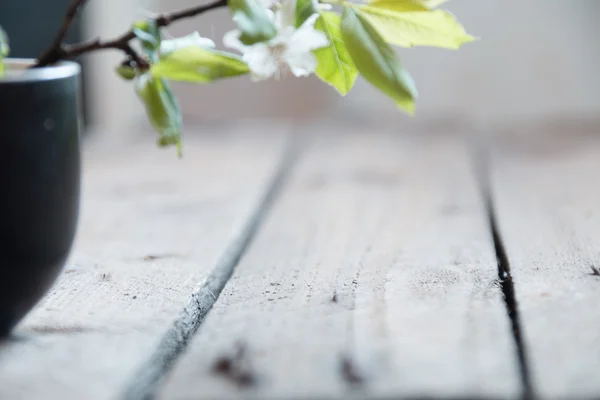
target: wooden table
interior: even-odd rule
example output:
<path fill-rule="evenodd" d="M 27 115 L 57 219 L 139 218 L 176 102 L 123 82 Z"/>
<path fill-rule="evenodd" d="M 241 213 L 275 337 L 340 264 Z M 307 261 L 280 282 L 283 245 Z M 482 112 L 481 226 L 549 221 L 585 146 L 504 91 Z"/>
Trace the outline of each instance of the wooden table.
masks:
<path fill-rule="evenodd" d="M 307 127 L 248 125 L 186 135 L 184 159 L 178 160 L 173 150 L 156 149 L 152 136 L 121 146 L 85 146 L 82 214 L 73 253 L 59 281 L 9 340 L 0 343 L 0 399 L 191 399 L 502 398 L 583 399 L 600 397 L 600 179 L 600 131 L 483 137 L 459 132 L 409 134 L 397 130 L 317 124 Z"/>

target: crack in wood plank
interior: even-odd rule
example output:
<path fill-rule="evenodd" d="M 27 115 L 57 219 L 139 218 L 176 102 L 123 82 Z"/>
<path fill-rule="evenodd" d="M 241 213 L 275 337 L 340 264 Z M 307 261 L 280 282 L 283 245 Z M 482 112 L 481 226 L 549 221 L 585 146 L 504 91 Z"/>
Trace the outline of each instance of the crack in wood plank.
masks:
<path fill-rule="evenodd" d="M 503 241 L 498 229 L 497 219 L 494 208 L 493 195 L 490 182 L 489 154 L 486 148 L 485 149 L 480 142 L 476 147 L 472 148 L 472 154 L 474 170 L 477 176 L 477 181 L 481 191 L 488 218 L 490 232 L 494 246 L 498 267 L 498 280 L 502 290 L 507 312 L 511 325 L 512 335 L 516 346 L 522 390 L 521 397 L 524 400 L 530 400 L 536 398 L 532 385 L 530 369 L 525 342 L 522 335 L 521 322 L 518 303 L 514 287 L 513 279 L 510 270 L 510 264 Z"/>
<path fill-rule="evenodd" d="M 493 192 L 494 211 L 497 217 L 498 229 L 510 263 L 510 270 L 519 307 L 521 334 L 525 343 L 533 390 L 536 397 L 546 399 L 583 398 L 597 398 L 600 388 L 597 372 L 600 368 L 599 326 L 600 320 L 592 305 L 598 303 L 600 292 L 590 266 L 599 266 L 600 245 L 597 239 L 600 235 L 600 192 L 597 185 L 598 171 L 600 167 L 600 143 L 598 134 L 584 134 L 579 127 L 570 131 L 541 131 L 528 134 L 516 131 L 514 137 L 492 136 L 492 157 L 488 157 L 490 186 Z M 535 151 L 541 148 L 553 149 L 547 152 Z"/>
<path fill-rule="evenodd" d="M 223 289 L 231 277 L 235 269 L 282 189 L 300 153 L 300 142 L 296 139 L 296 135 L 292 135 L 290 141 L 284 150 L 278 166 L 267 188 L 245 225 L 234 237 L 208 277 L 200 284 L 198 289 L 191 295 L 188 303 L 170 328 L 163 336 L 155 351 L 146 362 L 142 364 L 124 391 L 122 398 L 128 400 L 146 400 L 153 399 L 162 379 L 171 369 L 179 355 L 185 350 L 189 341 L 198 329 L 217 300 Z"/>

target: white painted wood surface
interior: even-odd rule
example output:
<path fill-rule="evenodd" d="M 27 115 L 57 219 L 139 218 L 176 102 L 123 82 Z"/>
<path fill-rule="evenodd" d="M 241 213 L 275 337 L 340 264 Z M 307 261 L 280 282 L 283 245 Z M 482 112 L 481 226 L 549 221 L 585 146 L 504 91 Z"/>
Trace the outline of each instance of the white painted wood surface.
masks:
<path fill-rule="evenodd" d="M 316 142 L 300 160 L 281 196 L 211 312 L 159 393 L 159 399 L 259 398 L 263 399 L 431 396 L 464 398 L 470 396 L 510 398 L 520 393 L 516 354 L 502 297 L 497 284 L 497 268 L 485 210 L 475 182 L 466 148 L 460 137 L 413 138 L 393 133 L 363 131 L 330 136 L 318 131 Z M 239 346 L 246 350 L 236 356 Z"/>
<path fill-rule="evenodd" d="M 30 399 L 114 399 L 157 347 L 162 336 L 186 304 L 190 295 L 219 259 L 256 209 L 279 164 L 288 130 L 286 126 L 246 127 L 240 129 L 216 130 L 206 134 L 186 134 L 184 159 L 178 160 L 174 149 L 157 149 L 152 138 L 146 138 L 142 144 L 123 144 L 86 152 L 84 159 L 83 204 L 78 238 L 71 258 L 61 278 L 37 308 L 23 321 L 12 340 L 0 342 L 0 398 L 9 400 Z"/>
<path fill-rule="evenodd" d="M 586 132 L 563 132 L 559 135 L 541 134 L 510 138 L 500 141 L 492 159 L 492 183 L 499 228 L 509 260 L 521 317 L 521 324 L 534 391 L 543 399 L 586 398 L 597 398 L 600 393 L 600 311 L 600 276 L 594 276 L 592 267 L 600 267 L 600 193 L 598 186 L 600 175 L 600 136 L 593 130 Z"/>

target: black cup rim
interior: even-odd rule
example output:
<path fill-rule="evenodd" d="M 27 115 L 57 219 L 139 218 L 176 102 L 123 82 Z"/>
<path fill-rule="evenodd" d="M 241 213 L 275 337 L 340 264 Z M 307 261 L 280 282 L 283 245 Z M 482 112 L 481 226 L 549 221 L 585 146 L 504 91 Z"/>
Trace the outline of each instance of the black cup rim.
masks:
<path fill-rule="evenodd" d="M 3 60 L 5 67 L 4 75 L 0 79 L 0 85 L 7 83 L 15 83 L 36 82 L 58 80 L 73 77 L 79 75 L 81 68 L 76 62 L 68 61 L 61 61 L 51 66 L 31 69 L 27 67 L 33 66 L 36 61 L 35 59 L 15 58 L 6 58 Z"/>

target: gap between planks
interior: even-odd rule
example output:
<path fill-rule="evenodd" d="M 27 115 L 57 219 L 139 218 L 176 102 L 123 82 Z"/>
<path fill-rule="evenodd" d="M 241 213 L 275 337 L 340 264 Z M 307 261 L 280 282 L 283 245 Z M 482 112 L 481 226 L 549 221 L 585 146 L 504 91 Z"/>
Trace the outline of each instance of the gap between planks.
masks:
<path fill-rule="evenodd" d="M 557 128 L 527 134 L 516 132 L 493 136 L 493 157 L 488 157 L 488 176 L 498 237 L 505 253 L 505 262 L 510 261 L 510 275 L 513 286 L 512 300 L 518 306 L 519 322 L 518 326 L 526 372 L 530 388 L 528 395 L 534 398 L 552 399 L 575 398 L 597 398 L 600 388 L 597 373 L 600 367 L 600 352 L 597 344 L 600 337 L 597 328 L 600 322 L 599 313 L 592 311 L 600 298 L 597 279 L 591 267 L 598 265 L 600 225 L 600 192 L 597 188 L 597 179 L 600 166 L 600 143 L 597 126 L 591 130 L 581 126 L 568 132 Z"/>
<path fill-rule="evenodd" d="M 230 243 L 210 273 L 199 286 L 197 290 L 191 294 L 189 301 L 171 327 L 163 336 L 154 353 L 139 367 L 137 372 L 126 387 L 121 398 L 125 400 L 144 400 L 153 399 L 163 377 L 167 375 L 178 357 L 185 349 L 189 341 L 202 323 L 208 313 L 219 297 L 223 289 L 231 277 L 236 267 L 255 235 L 283 187 L 291 169 L 300 153 L 301 146 L 303 142 L 292 132 L 284 148 L 283 153 L 273 176 L 262 197 L 257 203 L 256 209 L 251 213 L 245 225 L 232 239 Z"/>
<path fill-rule="evenodd" d="M 480 139 L 472 141 L 471 152 L 474 173 L 482 195 L 484 206 L 487 212 L 490 232 L 494 246 L 498 269 L 498 279 L 501 287 L 506 309 L 511 325 L 512 336 L 517 354 L 518 366 L 521 385 L 521 398 L 527 400 L 535 398 L 531 382 L 530 370 L 525 343 L 522 334 L 521 319 L 508 257 L 504 243 L 498 229 L 498 225 L 491 187 L 491 175 L 490 162 L 491 152 L 489 148 L 489 141 L 484 142 Z"/>

